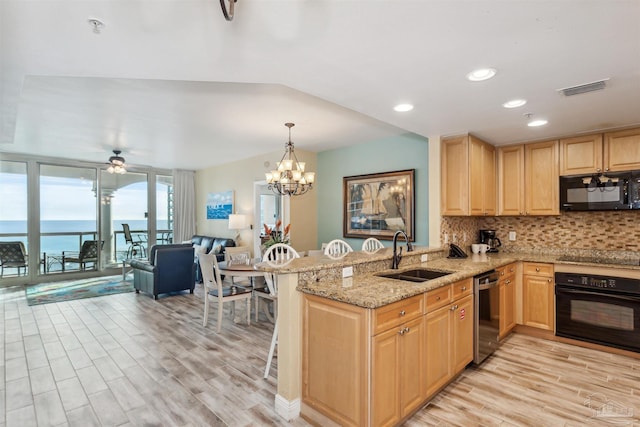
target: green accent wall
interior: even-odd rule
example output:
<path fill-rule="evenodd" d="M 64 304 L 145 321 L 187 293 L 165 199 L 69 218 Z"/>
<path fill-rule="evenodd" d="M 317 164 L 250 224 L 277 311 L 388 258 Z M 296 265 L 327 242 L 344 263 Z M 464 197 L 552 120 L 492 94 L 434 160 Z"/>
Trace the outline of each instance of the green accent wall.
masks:
<path fill-rule="evenodd" d="M 428 158 L 428 139 L 409 133 L 366 143 L 317 153 L 318 167 L 316 177 L 316 183 L 318 214 L 318 249 L 324 241 L 325 243 L 337 238 L 345 239 L 355 250 L 360 250 L 363 239 L 343 238 L 343 177 L 357 175 L 415 169 L 415 243 L 421 246 L 428 246 L 429 241 Z M 391 246 L 391 241 L 382 241 L 387 246 Z"/>

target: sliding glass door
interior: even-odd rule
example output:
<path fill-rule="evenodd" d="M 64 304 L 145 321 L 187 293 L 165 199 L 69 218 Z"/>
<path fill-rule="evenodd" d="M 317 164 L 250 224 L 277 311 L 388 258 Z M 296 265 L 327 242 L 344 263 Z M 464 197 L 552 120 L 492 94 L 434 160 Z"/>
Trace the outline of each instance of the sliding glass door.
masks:
<path fill-rule="evenodd" d="M 27 186 L 27 166 L 26 162 L 0 161 L 0 279 L 7 277 L 27 276 L 28 272 L 28 248 L 29 250 L 27 211 L 28 207 Z M 18 262 L 21 257 L 24 262 Z"/>

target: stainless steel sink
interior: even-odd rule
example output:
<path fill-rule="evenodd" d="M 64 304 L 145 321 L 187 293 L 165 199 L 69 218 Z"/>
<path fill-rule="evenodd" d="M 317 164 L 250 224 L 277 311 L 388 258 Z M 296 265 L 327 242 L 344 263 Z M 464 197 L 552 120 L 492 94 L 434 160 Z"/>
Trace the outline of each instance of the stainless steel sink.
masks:
<path fill-rule="evenodd" d="M 415 282 L 422 282 L 434 279 L 442 277 L 453 273 L 447 272 L 422 268 L 417 269 L 413 269 L 404 271 L 389 273 L 381 273 L 376 276 L 400 280 Z"/>

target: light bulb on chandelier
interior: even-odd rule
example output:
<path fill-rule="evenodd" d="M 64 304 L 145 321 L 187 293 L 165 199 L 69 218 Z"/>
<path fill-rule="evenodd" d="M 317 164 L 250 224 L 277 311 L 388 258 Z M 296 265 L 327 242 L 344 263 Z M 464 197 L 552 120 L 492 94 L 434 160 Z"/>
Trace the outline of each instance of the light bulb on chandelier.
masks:
<path fill-rule="evenodd" d="M 282 195 L 294 196 L 303 194 L 312 189 L 315 178 L 315 172 L 305 172 L 305 162 L 299 162 L 295 154 L 294 145 L 291 140 L 291 129 L 295 123 L 285 123 L 285 126 L 289 128 L 289 139 L 285 146 L 285 152 L 281 160 L 277 164 L 276 169 L 266 173 L 265 175 L 268 186 L 274 193 Z"/>
<path fill-rule="evenodd" d="M 107 172 L 111 174 L 125 174 L 127 171 L 125 165 L 125 159 L 120 156 L 121 152 L 120 150 L 113 150 L 114 156 L 109 157 Z"/>

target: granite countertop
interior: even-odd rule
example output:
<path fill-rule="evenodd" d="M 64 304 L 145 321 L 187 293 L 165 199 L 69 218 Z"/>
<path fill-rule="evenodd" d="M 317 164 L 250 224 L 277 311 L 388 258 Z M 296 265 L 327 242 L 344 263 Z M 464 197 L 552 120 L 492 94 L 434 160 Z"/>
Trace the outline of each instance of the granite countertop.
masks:
<path fill-rule="evenodd" d="M 401 265 L 400 270 L 382 270 L 372 274 L 356 275 L 352 278 L 333 280 L 320 280 L 313 282 L 305 282 L 297 286 L 298 291 L 366 308 L 376 308 L 438 288 L 517 261 L 559 264 L 588 265 L 600 267 L 613 267 L 640 270 L 640 265 L 620 265 L 616 263 L 562 261 L 563 255 L 548 255 L 532 253 L 498 253 L 483 255 L 473 255 L 463 259 L 456 259 L 440 258 L 421 263 L 417 263 Z M 403 271 L 414 268 L 425 268 L 452 273 L 443 277 L 419 283 L 381 277 L 375 274 Z M 292 266 L 291 271 L 282 272 L 305 271 L 310 271 L 305 267 L 302 271 Z M 326 264 L 334 264 L 326 260 Z M 317 262 L 314 268 L 318 268 Z"/>

